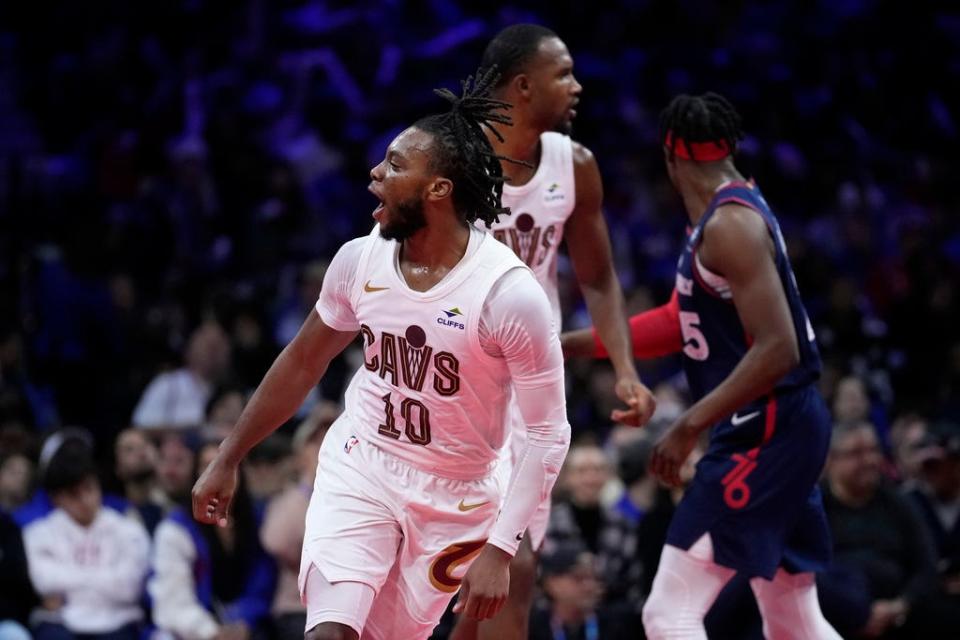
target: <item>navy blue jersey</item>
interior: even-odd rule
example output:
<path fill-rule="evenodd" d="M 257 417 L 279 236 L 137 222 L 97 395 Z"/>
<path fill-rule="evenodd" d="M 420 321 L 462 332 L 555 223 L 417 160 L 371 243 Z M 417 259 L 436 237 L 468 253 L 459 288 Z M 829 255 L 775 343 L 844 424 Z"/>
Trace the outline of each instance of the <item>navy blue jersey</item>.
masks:
<path fill-rule="evenodd" d="M 732 204 L 742 205 L 755 211 L 764 219 L 774 240 L 775 262 L 791 313 L 798 344 L 800 361 L 774 388 L 780 392 L 809 385 L 819 377 L 821 364 L 814 334 L 799 294 L 795 278 L 786 253 L 785 243 L 777 221 L 759 190 L 751 183 L 738 182 L 726 185 L 717 191 L 697 226 L 689 233 L 684 251 L 679 261 L 676 288 L 679 295 L 680 319 L 683 341 L 683 365 L 693 397 L 697 401 L 727 378 L 749 349 L 752 339 L 745 331 L 737 313 L 729 286 L 724 278 L 707 270 L 698 260 L 697 251 L 705 226 L 719 207 Z"/>

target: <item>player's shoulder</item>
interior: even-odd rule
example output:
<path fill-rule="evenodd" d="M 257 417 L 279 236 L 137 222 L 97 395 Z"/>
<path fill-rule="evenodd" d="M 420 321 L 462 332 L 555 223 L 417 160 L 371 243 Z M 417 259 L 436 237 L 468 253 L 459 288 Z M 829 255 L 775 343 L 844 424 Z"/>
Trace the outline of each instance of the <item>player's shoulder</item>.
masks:
<path fill-rule="evenodd" d="M 496 239 L 489 229 L 477 227 L 479 231 L 484 234 L 483 240 L 481 248 L 484 253 L 483 258 L 487 264 L 488 268 L 492 265 L 500 265 L 522 267 L 526 266 L 518 257 L 514 251 L 506 244 Z"/>
<path fill-rule="evenodd" d="M 581 143 L 571 139 L 572 157 L 575 166 L 583 166 L 596 165 L 596 158 L 592 151 L 588 147 Z"/>
<path fill-rule="evenodd" d="M 713 214 L 704 226 L 704 233 L 714 235 L 732 235 L 762 238 L 767 235 L 767 224 L 761 213 L 756 209 L 740 202 L 732 201 L 723 203 L 717 207 Z"/>

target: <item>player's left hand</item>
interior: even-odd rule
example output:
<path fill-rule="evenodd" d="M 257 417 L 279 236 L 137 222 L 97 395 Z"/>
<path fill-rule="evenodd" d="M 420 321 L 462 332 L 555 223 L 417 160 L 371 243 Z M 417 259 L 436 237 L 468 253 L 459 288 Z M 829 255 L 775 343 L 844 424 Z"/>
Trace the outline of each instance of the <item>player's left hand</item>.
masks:
<path fill-rule="evenodd" d="M 628 410 L 614 409 L 611 414 L 611 421 L 632 426 L 642 426 L 650 420 L 656 408 L 656 401 L 651 391 L 634 375 L 628 375 L 619 377 L 615 386 L 615 392 L 619 398 L 629 406 Z"/>
<path fill-rule="evenodd" d="M 492 544 L 486 544 L 479 555 L 464 576 L 456 604 L 453 609 L 454 613 L 463 613 L 468 617 L 480 620 L 494 617 L 504 605 L 509 591 L 509 568 L 511 557 L 505 552 Z"/>
<path fill-rule="evenodd" d="M 665 483 L 671 486 L 680 486 L 682 482 L 680 475 L 681 468 L 695 446 L 700 433 L 681 417 L 658 440 L 653 451 L 650 464 L 650 472 Z"/>

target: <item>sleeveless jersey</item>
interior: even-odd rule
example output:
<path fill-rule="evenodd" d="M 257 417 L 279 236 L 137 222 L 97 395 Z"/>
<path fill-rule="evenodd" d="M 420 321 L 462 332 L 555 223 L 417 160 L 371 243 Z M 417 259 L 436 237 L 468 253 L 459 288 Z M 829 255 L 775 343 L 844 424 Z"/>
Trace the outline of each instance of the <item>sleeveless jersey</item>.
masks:
<path fill-rule="evenodd" d="M 530 268 L 545 291 L 552 308 L 556 329 L 560 330 L 561 315 L 557 276 L 557 252 L 563 236 L 564 224 L 573 211 L 576 201 L 572 143 L 570 137 L 554 132 L 546 132 L 541 135 L 541 158 L 535 174 L 527 183 L 519 186 L 504 185 L 501 203 L 511 209 L 511 216 L 503 216 L 492 227 L 494 236 L 513 250 L 520 259 Z"/>
<path fill-rule="evenodd" d="M 700 262 L 697 251 L 705 226 L 719 207 L 731 204 L 742 205 L 755 211 L 763 218 L 774 240 L 776 268 L 785 292 L 792 318 L 801 360 L 776 386 L 777 391 L 799 388 L 819 378 L 821 364 L 814 333 L 801 299 L 793 272 L 787 256 L 785 243 L 777 221 L 764 198 L 753 183 L 736 182 L 726 185 L 717 191 L 700 221 L 688 236 L 684 251 L 679 261 L 676 288 L 679 295 L 680 319 L 683 342 L 683 364 L 693 397 L 698 400 L 720 384 L 730 374 L 747 352 L 752 340 L 745 332 L 735 308 L 729 286 L 724 278 L 707 270 Z"/>
<path fill-rule="evenodd" d="M 363 340 L 364 362 L 347 388 L 345 408 L 356 435 L 415 467 L 449 478 L 474 479 L 490 473 L 508 429 L 507 407 L 513 391 L 506 360 L 488 355 L 481 347 L 478 329 L 483 305 L 493 285 L 511 269 L 526 267 L 504 246 L 487 233 L 471 233 L 471 241 L 481 243 L 437 285 L 422 293 L 409 288 L 398 270 L 399 242 L 382 238 L 376 225 L 363 248 L 350 300 Z"/>

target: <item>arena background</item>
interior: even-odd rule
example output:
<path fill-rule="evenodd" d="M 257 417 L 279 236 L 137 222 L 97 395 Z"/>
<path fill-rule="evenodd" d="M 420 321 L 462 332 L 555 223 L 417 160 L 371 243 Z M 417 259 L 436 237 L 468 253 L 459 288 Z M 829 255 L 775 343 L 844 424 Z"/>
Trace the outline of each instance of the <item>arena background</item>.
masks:
<path fill-rule="evenodd" d="M 344 241 L 369 231 L 374 200 L 365 190 L 369 170 L 401 127 L 444 106 L 431 89 L 452 86 L 475 70 L 486 41 L 504 25 L 529 21 L 551 26 L 568 44 L 584 89 L 573 135 L 596 153 L 604 179 L 606 212 L 619 273 L 631 313 L 663 302 L 669 297 L 685 224 L 682 206 L 666 179 L 656 131 L 658 111 L 678 92 L 721 91 L 741 110 L 747 135 L 737 164 L 757 180 L 783 225 L 797 277 L 825 359 L 822 389 L 834 408 L 838 381 L 850 376 L 891 463 L 896 465 L 890 429 L 900 418 L 917 415 L 930 425 L 960 422 L 960 194 L 957 185 L 960 12 L 951 3 L 844 0 L 719 3 L 703 0 L 566 3 L 548 2 L 327 2 L 194 0 L 114 2 L 45 1 L 2 3 L 0 14 L 0 446 L 36 457 L 43 436 L 65 425 L 92 432 L 105 475 L 111 476 L 112 439 L 127 426 L 144 389 L 155 375 L 181 367 L 190 335 L 200 325 L 222 328 L 229 356 L 214 365 L 217 388 L 249 393 L 315 300 L 324 264 Z M 608 436 L 611 374 L 604 363 L 571 364 L 569 414 L 576 435 Z M 641 374 L 662 399 L 661 423 L 686 402 L 675 359 L 641 364 Z M 589 320 L 565 262 L 562 286 L 566 327 L 585 326 Z M 316 398 L 337 401 L 357 360 L 346 354 L 324 379 Z"/>

